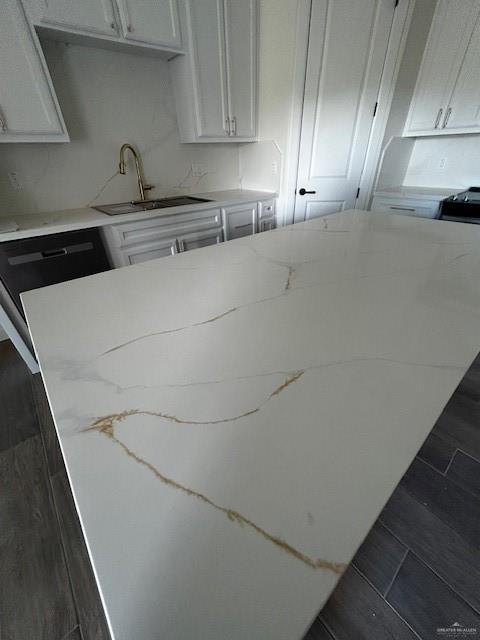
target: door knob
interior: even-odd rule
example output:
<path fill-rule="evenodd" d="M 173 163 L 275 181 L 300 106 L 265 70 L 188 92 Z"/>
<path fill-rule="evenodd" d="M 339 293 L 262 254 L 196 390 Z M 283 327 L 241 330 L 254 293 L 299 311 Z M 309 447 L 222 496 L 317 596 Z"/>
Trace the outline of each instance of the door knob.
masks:
<path fill-rule="evenodd" d="M 316 191 L 309 191 L 304 188 L 300 188 L 298 192 L 299 195 L 303 196 L 307 194 L 316 194 Z"/>

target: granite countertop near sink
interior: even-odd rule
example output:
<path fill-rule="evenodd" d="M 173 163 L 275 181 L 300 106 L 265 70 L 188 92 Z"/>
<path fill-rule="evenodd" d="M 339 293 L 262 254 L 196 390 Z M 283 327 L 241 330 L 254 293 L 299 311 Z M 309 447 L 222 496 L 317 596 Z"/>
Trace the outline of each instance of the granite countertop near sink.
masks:
<path fill-rule="evenodd" d="M 188 196 L 208 199 L 211 202 L 199 202 L 194 204 L 177 207 L 172 207 L 113 216 L 102 213 L 90 207 L 26 215 L 4 216 L 0 217 L 0 242 L 33 237 L 82 229 L 136 221 L 152 217 L 167 215 L 175 215 L 193 210 L 200 210 L 207 209 L 217 206 L 226 206 L 277 197 L 276 193 L 260 191 L 238 189 L 203 193 L 199 194 L 187 194 Z M 5 228 L 15 226 L 17 230 L 2 232 L 2 221 Z"/>
<path fill-rule="evenodd" d="M 356 211 L 344 213 L 26 293 L 23 299 L 85 536 L 114 639 L 300 640 L 333 589 L 480 348 L 480 230 L 469 225 Z"/>

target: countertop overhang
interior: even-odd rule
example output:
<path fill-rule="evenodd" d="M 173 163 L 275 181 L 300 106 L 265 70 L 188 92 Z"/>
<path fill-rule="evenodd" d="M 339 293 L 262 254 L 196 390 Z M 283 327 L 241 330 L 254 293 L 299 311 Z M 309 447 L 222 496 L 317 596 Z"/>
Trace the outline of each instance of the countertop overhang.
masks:
<path fill-rule="evenodd" d="M 193 194 L 187 194 L 191 196 L 208 199 L 208 202 L 200 202 L 188 205 L 164 208 L 112 216 L 106 214 L 89 207 L 26 215 L 1 216 L 0 222 L 10 223 L 19 226 L 17 230 L 0 233 L 0 242 L 22 239 L 89 228 L 108 226 L 128 222 L 133 222 L 161 216 L 174 216 L 191 211 L 211 209 L 217 207 L 225 207 L 246 202 L 253 202 L 277 197 L 277 193 L 261 191 L 235 189 L 230 190 Z"/>
<path fill-rule="evenodd" d="M 115 640 L 149 640 L 153 638 L 299 640 L 328 597 L 480 348 L 480 230 L 468 225 L 356 211 L 342 213 L 223 244 L 26 293 L 23 300 L 95 573 Z"/>

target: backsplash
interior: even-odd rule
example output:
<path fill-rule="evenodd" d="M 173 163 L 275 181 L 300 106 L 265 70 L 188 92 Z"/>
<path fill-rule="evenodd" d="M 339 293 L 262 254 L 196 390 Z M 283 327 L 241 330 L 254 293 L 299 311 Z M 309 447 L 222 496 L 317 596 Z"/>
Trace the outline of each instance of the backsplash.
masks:
<path fill-rule="evenodd" d="M 0 155 L 0 216 L 6 216 L 74 208 L 131 199 L 138 196 L 135 174 L 130 158 L 126 176 L 118 175 L 118 154 L 122 142 L 130 142 L 140 150 L 144 164 L 146 179 L 157 187 L 151 193 L 155 196 L 171 195 L 239 187 L 239 150 L 236 144 L 206 144 L 188 145 L 180 144 L 171 88 L 168 63 L 158 58 L 48 41 L 43 41 L 43 47 L 71 139 L 71 143 L 29 144 L 3 144 Z M 9 172 L 17 172 L 21 190 L 14 190 L 8 177 Z M 191 163 L 202 164 L 202 175 L 193 177 Z"/>
<path fill-rule="evenodd" d="M 480 135 L 452 135 L 450 136 L 421 138 L 416 140 L 405 177 L 404 184 L 412 186 L 443 187 L 449 188 L 454 187 L 461 189 L 473 186 L 480 186 Z"/>

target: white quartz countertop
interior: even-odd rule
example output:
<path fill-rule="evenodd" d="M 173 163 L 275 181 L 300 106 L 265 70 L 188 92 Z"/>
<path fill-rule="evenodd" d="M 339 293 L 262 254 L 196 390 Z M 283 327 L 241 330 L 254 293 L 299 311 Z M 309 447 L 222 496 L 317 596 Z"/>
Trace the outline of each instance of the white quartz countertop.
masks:
<path fill-rule="evenodd" d="M 378 188 L 375 192 L 374 196 L 384 196 L 393 197 L 401 199 L 406 198 L 414 198 L 420 200 L 441 200 L 459 192 L 462 191 L 462 188 L 456 187 L 449 188 L 437 187 L 427 187 L 402 185 L 388 188 Z"/>
<path fill-rule="evenodd" d="M 346 212 L 266 233 L 26 293 L 23 300 L 98 583 L 115 640 L 180 640 L 299 640 L 328 597 L 480 348 L 480 230 L 470 225 L 361 212 Z"/>
<path fill-rule="evenodd" d="M 186 195 L 209 199 L 211 202 L 200 202 L 189 205 L 111 216 L 98 211 L 90 207 L 26 215 L 0 216 L 0 242 L 40 236 L 88 228 L 104 226 L 147 219 L 152 217 L 176 215 L 194 210 L 210 209 L 216 206 L 226 206 L 263 200 L 276 197 L 277 193 L 238 189 Z M 2 228 L 15 230 L 2 232 Z"/>

